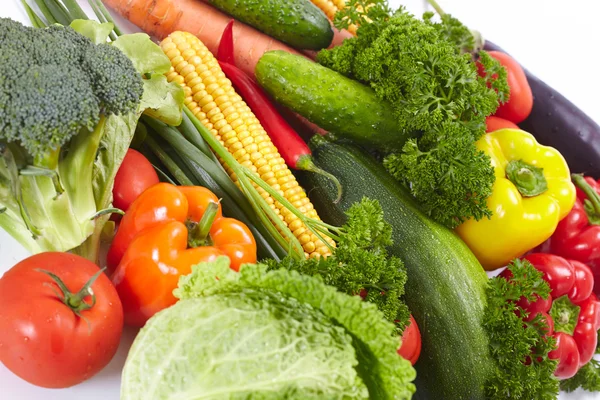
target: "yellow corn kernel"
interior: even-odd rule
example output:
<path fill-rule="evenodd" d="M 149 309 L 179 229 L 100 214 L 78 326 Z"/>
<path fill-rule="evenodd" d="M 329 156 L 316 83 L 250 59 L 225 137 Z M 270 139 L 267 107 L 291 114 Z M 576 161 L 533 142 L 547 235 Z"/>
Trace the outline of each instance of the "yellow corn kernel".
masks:
<path fill-rule="evenodd" d="M 311 0 L 312 3 L 322 10 L 329 19 L 333 21 L 334 18 L 337 11 L 344 9 L 346 6 L 346 0 Z M 352 24 L 346 29 L 354 35 L 356 35 L 357 25 Z"/>
<path fill-rule="evenodd" d="M 257 173 L 263 180 L 284 197 L 295 207 L 308 217 L 318 220 L 319 216 L 307 196 L 287 166 L 264 129 L 249 108 L 233 88 L 231 82 L 226 77 L 215 58 L 199 39 L 190 33 L 178 31 L 172 33 L 161 42 L 161 48 L 171 61 L 171 69 L 166 75 L 169 82 L 176 82 L 182 85 L 185 95 L 185 105 L 217 139 L 221 142 L 240 164 Z M 257 187 L 258 192 L 276 213 L 287 225 L 301 244 L 307 257 L 325 257 L 331 254 L 329 248 L 311 232 L 299 218 L 272 198 L 264 189 Z M 235 175 L 222 159 L 218 159 L 234 182 L 238 183 Z M 335 242 L 327 237 L 328 244 L 335 247 Z"/>

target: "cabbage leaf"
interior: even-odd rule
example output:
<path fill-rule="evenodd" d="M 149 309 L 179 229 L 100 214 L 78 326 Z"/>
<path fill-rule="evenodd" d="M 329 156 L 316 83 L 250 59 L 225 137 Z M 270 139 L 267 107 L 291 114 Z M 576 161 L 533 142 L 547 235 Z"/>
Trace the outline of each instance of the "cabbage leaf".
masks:
<path fill-rule="evenodd" d="M 337 291 L 334 287 L 325 285 L 321 279 L 285 269 L 268 271 L 265 265 L 243 265 L 239 273 L 229 269 L 229 260 L 224 257 L 212 263 L 202 263 L 193 267 L 190 275 L 182 277 L 175 295 L 181 299 L 176 305 L 159 313 L 148 322 L 135 340 L 123 372 L 121 400 L 187 399 L 410 399 L 415 390 L 411 381 L 415 378 L 415 372 L 410 363 L 397 355 L 400 340 L 394 334 L 394 325 L 387 321 L 375 305 Z"/>

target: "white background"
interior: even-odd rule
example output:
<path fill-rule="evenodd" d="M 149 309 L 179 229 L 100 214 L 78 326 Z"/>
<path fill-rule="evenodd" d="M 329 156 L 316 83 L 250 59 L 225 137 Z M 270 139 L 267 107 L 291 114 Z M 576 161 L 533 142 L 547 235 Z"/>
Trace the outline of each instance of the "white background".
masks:
<path fill-rule="evenodd" d="M 559 91 L 600 123 L 600 110 L 598 98 L 600 94 L 600 56 L 600 25 L 597 20 L 600 9 L 597 0 L 437 0 L 442 8 L 460 19 L 471 28 L 479 30 L 484 36 L 502 47 L 532 72 Z M 8 400 L 73 400 L 77 399 L 96 400 L 115 400 L 119 398 L 120 371 L 124 362 L 127 350 L 133 339 L 135 332 L 126 329 L 118 354 L 108 367 L 95 377 L 73 388 L 61 390 L 47 390 L 30 385 L 12 375 L 4 366 L 0 365 L 0 398 Z M 9 236 L 0 229 L 0 274 L 27 256 L 27 252 Z M 27 24 L 28 20 L 19 0 L 1 0 L 0 17 L 10 17 Z M 389 0 L 394 7 L 402 4 L 418 16 L 426 9 L 422 0 Z M 600 395 L 576 392 L 560 399 L 600 399 Z M 120 18 L 116 18 L 118 25 L 131 29 L 136 29 Z"/>

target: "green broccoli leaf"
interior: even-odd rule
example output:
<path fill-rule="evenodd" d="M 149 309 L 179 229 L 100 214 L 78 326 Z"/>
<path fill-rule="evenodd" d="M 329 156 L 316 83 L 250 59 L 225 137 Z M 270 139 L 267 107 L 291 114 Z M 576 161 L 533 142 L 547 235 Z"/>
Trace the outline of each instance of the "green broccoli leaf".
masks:
<path fill-rule="evenodd" d="M 88 20 L 78 19 L 71 22 L 70 27 L 72 28 L 77 32 L 88 38 L 95 44 L 99 44 L 106 43 L 108 38 L 110 34 L 114 28 L 114 24 L 110 23 L 97 23 L 96 21 Z"/>
<path fill-rule="evenodd" d="M 112 44 L 121 50 L 133 63 L 137 71 L 142 75 L 149 74 L 163 74 L 168 72 L 171 67 L 170 61 L 158 45 L 152 41 L 148 35 L 144 33 L 136 33 L 118 37 Z"/>

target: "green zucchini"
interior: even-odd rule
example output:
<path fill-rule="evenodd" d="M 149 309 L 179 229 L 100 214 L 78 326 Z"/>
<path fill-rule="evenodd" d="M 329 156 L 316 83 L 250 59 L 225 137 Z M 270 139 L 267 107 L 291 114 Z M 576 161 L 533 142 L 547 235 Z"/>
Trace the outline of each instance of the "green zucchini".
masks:
<path fill-rule="evenodd" d="M 322 128 L 339 136 L 348 138 L 361 144 L 386 150 L 400 149 L 409 136 L 399 130 L 392 108 L 388 103 L 378 99 L 371 88 L 305 58 L 282 51 L 269 51 L 263 55 L 256 66 L 255 75 L 260 85 L 280 103 L 296 112 Z"/>
<path fill-rule="evenodd" d="M 329 47 L 333 38 L 333 31 L 327 16 L 309 0 L 208 0 L 209 3 L 225 12 L 272 37 L 290 45 L 295 48 L 302 49 L 318 50 Z"/>
<path fill-rule="evenodd" d="M 335 204 L 336 190 L 329 180 L 315 174 L 302 174 L 302 182 L 322 219 L 329 223 L 340 226 L 345 220 L 345 211 L 354 203 L 365 197 L 378 200 L 384 211 L 385 218 L 393 227 L 393 244 L 389 253 L 400 257 L 407 269 L 408 277 L 405 300 L 418 324 L 422 335 L 422 351 L 416 366 L 417 374 L 415 398 L 437 400 L 470 399 L 484 399 L 484 384 L 492 369 L 492 362 L 489 354 L 487 336 L 481 324 L 485 306 L 485 291 L 487 276 L 476 258 L 464 243 L 453 232 L 430 219 L 422 213 L 408 192 L 371 156 L 354 145 L 330 141 L 316 136 L 311 142 L 315 163 L 338 178 L 344 189 L 341 201 Z"/>

